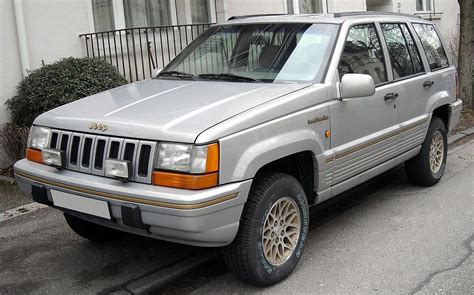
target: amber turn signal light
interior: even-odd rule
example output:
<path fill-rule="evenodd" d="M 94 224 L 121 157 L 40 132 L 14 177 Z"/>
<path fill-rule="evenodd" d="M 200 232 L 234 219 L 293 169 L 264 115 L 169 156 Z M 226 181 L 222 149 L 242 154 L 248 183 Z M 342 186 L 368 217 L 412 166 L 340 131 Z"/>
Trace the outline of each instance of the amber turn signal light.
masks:
<path fill-rule="evenodd" d="M 42 152 L 39 150 L 31 148 L 27 148 L 26 153 L 26 158 L 31 161 L 43 164 L 42 156 Z"/>
<path fill-rule="evenodd" d="M 153 185 L 178 188 L 185 189 L 196 190 L 209 188 L 214 187 L 218 185 L 218 173 L 201 174 L 199 175 L 176 173 L 160 171 L 154 171 L 153 174 L 152 181 Z"/>

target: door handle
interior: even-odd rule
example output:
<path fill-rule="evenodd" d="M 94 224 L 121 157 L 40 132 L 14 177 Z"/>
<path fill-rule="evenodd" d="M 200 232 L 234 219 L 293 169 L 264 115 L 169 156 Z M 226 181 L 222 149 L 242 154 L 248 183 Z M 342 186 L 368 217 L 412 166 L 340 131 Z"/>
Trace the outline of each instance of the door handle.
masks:
<path fill-rule="evenodd" d="M 385 101 L 392 100 L 398 97 L 398 93 L 387 93 L 384 97 Z"/>
<path fill-rule="evenodd" d="M 425 81 L 423 84 L 423 86 L 424 88 L 429 87 L 431 87 L 434 83 L 434 81 Z"/>

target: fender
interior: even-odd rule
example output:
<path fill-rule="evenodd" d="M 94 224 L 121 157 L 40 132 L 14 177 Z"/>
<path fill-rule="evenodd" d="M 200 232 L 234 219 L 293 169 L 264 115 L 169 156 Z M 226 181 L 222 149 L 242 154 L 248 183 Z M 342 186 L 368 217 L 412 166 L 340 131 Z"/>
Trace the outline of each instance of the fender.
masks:
<path fill-rule="evenodd" d="M 274 161 L 293 154 L 306 151 L 310 151 L 313 155 L 314 166 L 316 171 L 318 167 L 315 156 L 322 153 L 329 148 L 330 143 L 330 139 L 324 136 L 324 132 L 329 129 L 329 119 L 315 124 L 309 124 L 308 121 L 311 117 L 328 115 L 329 109 L 328 104 L 324 104 L 292 114 L 288 115 L 223 138 L 220 141 L 221 149 L 220 162 L 221 164 L 220 183 L 240 181 L 253 178 L 260 168 Z"/>

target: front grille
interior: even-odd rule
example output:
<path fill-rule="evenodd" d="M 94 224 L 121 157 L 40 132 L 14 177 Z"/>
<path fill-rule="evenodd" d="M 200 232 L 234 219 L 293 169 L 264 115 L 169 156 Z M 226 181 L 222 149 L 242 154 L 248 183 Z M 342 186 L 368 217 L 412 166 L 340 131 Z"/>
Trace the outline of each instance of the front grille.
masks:
<path fill-rule="evenodd" d="M 60 130 L 53 130 L 49 147 L 59 149 L 64 151 L 66 156 L 66 169 L 95 175 L 104 176 L 104 162 L 107 158 L 124 160 L 132 162 L 133 174 L 130 178 L 131 181 L 146 183 L 151 183 L 151 178 L 153 167 L 156 144 L 155 142 L 114 137 L 101 136 L 97 135 L 64 131 Z"/>

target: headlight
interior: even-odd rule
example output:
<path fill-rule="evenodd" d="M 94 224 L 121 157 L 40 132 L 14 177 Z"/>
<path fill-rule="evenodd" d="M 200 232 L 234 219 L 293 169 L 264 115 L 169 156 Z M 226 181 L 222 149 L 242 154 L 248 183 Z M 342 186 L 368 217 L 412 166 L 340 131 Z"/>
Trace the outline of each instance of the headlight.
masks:
<path fill-rule="evenodd" d="M 36 126 L 32 126 L 30 130 L 29 136 L 28 139 L 28 147 L 37 149 L 41 150 L 46 147 L 48 147 L 49 141 L 50 143 L 51 133 L 52 133 L 50 128 Z"/>
<path fill-rule="evenodd" d="M 155 168 L 161 170 L 168 170 L 198 174 L 217 171 L 218 156 L 218 152 L 209 154 L 209 150 L 217 149 L 217 144 L 202 146 L 195 146 L 186 144 L 166 143 L 160 143 L 158 150 L 158 155 Z M 207 167 L 213 165 L 213 167 Z"/>
<path fill-rule="evenodd" d="M 154 171 L 152 183 L 155 185 L 163 186 L 186 189 L 204 189 L 217 186 L 218 182 L 219 158 L 219 147 L 217 143 L 201 146 L 196 146 L 187 144 L 169 143 L 161 143 L 158 148 L 158 155 L 155 167 L 158 171 Z"/>

